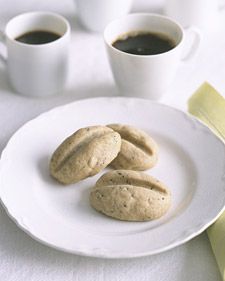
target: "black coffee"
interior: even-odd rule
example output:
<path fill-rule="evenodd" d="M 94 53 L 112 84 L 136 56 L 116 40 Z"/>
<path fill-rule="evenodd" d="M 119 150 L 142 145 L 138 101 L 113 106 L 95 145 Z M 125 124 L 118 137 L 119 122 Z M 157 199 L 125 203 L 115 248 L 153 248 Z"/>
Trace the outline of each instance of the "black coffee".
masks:
<path fill-rule="evenodd" d="M 117 40 L 111 45 L 121 51 L 132 54 L 139 55 L 153 55 L 163 53 L 168 51 L 172 49 L 176 46 L 175 42 L 170 38 L 163 34 L 158 33 L 154 33 L 140 32 L 139 33 L 135 32 L 136 33 L 129 33 L 117 39 Z"/>
<path fill-rule="evenodd" d="M 33 31 L 25 33 L 21 35 L 14 39 L 17 41 L 28 44 L 33 44 L 35 45 L 40 44 L 44 44 L 52 42 L 56 40 L 61 37 L 61 36 L 53 32 L 38 30 L 37 31 Z"/>

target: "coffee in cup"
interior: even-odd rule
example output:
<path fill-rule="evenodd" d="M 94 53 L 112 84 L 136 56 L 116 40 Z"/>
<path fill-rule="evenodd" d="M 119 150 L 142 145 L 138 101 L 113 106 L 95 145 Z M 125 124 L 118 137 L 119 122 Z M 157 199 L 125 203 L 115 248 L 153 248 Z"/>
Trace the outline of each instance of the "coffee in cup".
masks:
<path fill-rule="evenodd" d="M 135 32 L 131 32 L 123 35 L 116 39 L 112 44 L 112 46 L 119 50 L 130 54 L 139 55 L 154 55 L 163 53 L 168 51 L 174 48 L 175 47 L 175 43 L 172 39 L 167 36 L 163 34 L 159 33 L 137 31 Z"/>
<path fill-rule="evenodd" d="M 67 77 L 68 59 L 70 36 L 70 26 L 67 20 L 60 15 L 50 12 L 41 12 L 30 12 L 19 15 L 10 20 L 6 26 L 4 34 L 1 41 L 5 44 L 7 51 L 7 55 L 5 58 L 6 64 L 6 68 L 9 78 L 11 84 L 17 93 L 29 96 L 35 96 L 42 97 L 51 95 L 62 91 L 65 85 Z M 0 54 L 1 58 L 4 56 Z"/>
<path fill-rule="evenodd" d="M 115 20 L 108 24 L 104 31 L 104 38 L 110 64 L 115 81 L 121 95 L 148 98 L 154 100 L 159 99 L 168 89 L 175 76 L 178 66 L 181 61 L 188 60 L 192 57 L 198 48 L 200 41 L 200 35 L 196 30 L 192 29 L 194 40 L 189 49 L 188 53 L 184 54 L 184 46 L 186 42 L 184 39 L 184 29 L 175 21 L 162 15 L 146 13 L 134 13 Z"/>

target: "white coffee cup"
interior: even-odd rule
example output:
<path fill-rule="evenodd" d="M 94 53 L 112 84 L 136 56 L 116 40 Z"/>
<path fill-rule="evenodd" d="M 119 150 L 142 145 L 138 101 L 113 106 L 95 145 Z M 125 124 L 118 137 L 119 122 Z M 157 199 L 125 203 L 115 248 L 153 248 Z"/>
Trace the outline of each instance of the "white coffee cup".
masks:
<path fill-rule="evenodd" d="M 18 93 L 29 96 L 39 96 L 41 97 L 51 95 L 61 91 L 65 84 L 67 75 L 68 57 L 68 50 L 70 39 L 70 27 L 68 21 L 60 15 L 49 12 L 31 12 L 19 15 L 10 20 L 6 26 L 4 34 L 1 38 L 2 43 L 6 45 L 7 53 L 5 58 L 8 75 L 12 86 Z M 22 43 L 15 39 L 25 33 L 39 30 L 53 32 L 59 35 L 60 37 L 54 41 L 48 43 L 35 45 L 34 44 Z"/>
<path fill-rule="evenodd" d="M 222 2 L 217 0 L 166 0 L 165 5 L 165 14 L 171 17 L 179 22 L 183 27 L 196 26 L 204 29 L 213 28 L 217 24 L 218 14 L 219 10 L 224 6 L 225 1 Z"/>
<path fill-rule="evenodd" d="M 114 78 L 119 90 L 122 95 L 148 98 L 153 100 L 157 100 L 166 92 L 174 78 L 177 69 L 180 62 L 189 60 L 194 54 L 198 48 L 200 41 L 200 35 L 196 30 L 192 30 L 194 40 L 188 51 L 188 53 L 184 54 L 186 40 L 184 40 L 184 30 L 178 23 L 164 16 L 153 14 L 137 13 L 139 14 L 131 14 L 113 21 L 106 26 L 104 33 L 104 38 L 109 60 Z M 113 41 L 114 42 L 124 34 L 134 33 L 132 32 L 145 32 L 160 33 L 165 35 L 174 41 L 175 47 L 169 51 L 160 54 L 152 55 L 134 55 L 119 50 L 112 46 Z"/>
<path fill-rule="evenodd" d="M 79 19 L 83 26 L 92 31 L 97 32 L 101 32 L 105 29 L 106 24 L 114 19 L 122 16 L 128 13 L 132 6 L 133 0 L 75 0 L 77 13 Z"/>

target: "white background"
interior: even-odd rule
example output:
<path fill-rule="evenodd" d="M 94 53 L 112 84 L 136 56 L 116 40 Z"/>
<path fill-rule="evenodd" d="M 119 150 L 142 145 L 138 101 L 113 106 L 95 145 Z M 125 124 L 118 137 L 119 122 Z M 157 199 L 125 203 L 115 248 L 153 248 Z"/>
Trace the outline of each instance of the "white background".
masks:
<path fill-rule="evenodd" d="M 183 281 L 195 280 L 200 281 L 221 281 L 219 273 L 206 233 L 204 233 L 186 244 L 162 254 L 143 258 L 127 260 L 107 260 L 81 257 L 60 252 L 42 245 L 35 241 L 17 227 L 8 217 L 2 207 L 0 207 L 0 281 L 10 281 L 79 280 L 101 281 L 106 280 L 110 281 L 125 280 Z M 0 153 L 12 134 L 23 124 L 43 112 L 58 105 L 64 104 L 78 99 L 99 96 L 113 96 L 118 94 L 113 81 L 106 56 L 102 36 L 85 31 L 76 20 L 75 6 L 72 0 L 28 0 L 0 0 L 0 29 L 3 30 L 8 20 L 19 13 L 36 10 L 45 10 L 57 12 L 65 16 L 70 22 L 72 29 L 72 37 L 70 57 L 70 71 L 67 86 L 64 92 L 57 96 L 43 99 L 33 99 L 16 95 L 8 84 L 4 66 L 0 61 Z M 219 90 L 221 94 L 225 95 L 225 38 L 224 33 L 225 27 L 224 12 L 219 15 L 220 23 L 218 27 L 213 26 L 210 31 L 204 32 L 201 47 L 197 56 L 189 65 L 180 65 L 176 78 L 161 102 L 186 110 L 186 102 L 189 96 L 206 80 Z M 132 11 L 157 12 L 162 12 L 163 1 L 151 0 L 136 0 Z"/>

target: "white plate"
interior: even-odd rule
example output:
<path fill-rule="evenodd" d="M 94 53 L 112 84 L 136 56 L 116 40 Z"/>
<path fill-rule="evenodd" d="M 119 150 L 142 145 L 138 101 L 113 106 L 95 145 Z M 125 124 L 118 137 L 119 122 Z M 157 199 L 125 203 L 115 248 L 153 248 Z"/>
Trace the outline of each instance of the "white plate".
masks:
<path fill-rule="evenodd" d="M 80 101 L 54 109 L 29 122 L 14 134 L 2 154 L 0 170 L 0 197 L 10 217 L 26 232 L 39 241 L 48 245 L 64 251 L 83 255 L 112 258 L 133 257 L 155 254 L 164 251 L 181 244 L 200 233 L 210 225 L 219 215 L 223 210 L 225 202 L 225 149 L 223 144 L 208 128 L 192 117 L 182 112 L 164 105 L 144 100 L 124 98 L 98 98 Z M 70 186 L 61 186 L 49 176 L 48 167 L 49 159 L 53 152 L 63 139 L 79 128 L 97 124 L 107 124 L 116 122 L 129 124 L 145 130 L 158 142 L 160 149 L 159 161 L 156 167 L 147 172 L 163 181 L 169 186 L 172 192 L 172 207 L 166 215 L 158 220 L 146 222 L 124 222 L 115 220 L 98 213 L 89 206 L 88 200 L 90 189 L 94 184 L 101 174 Z"/>

